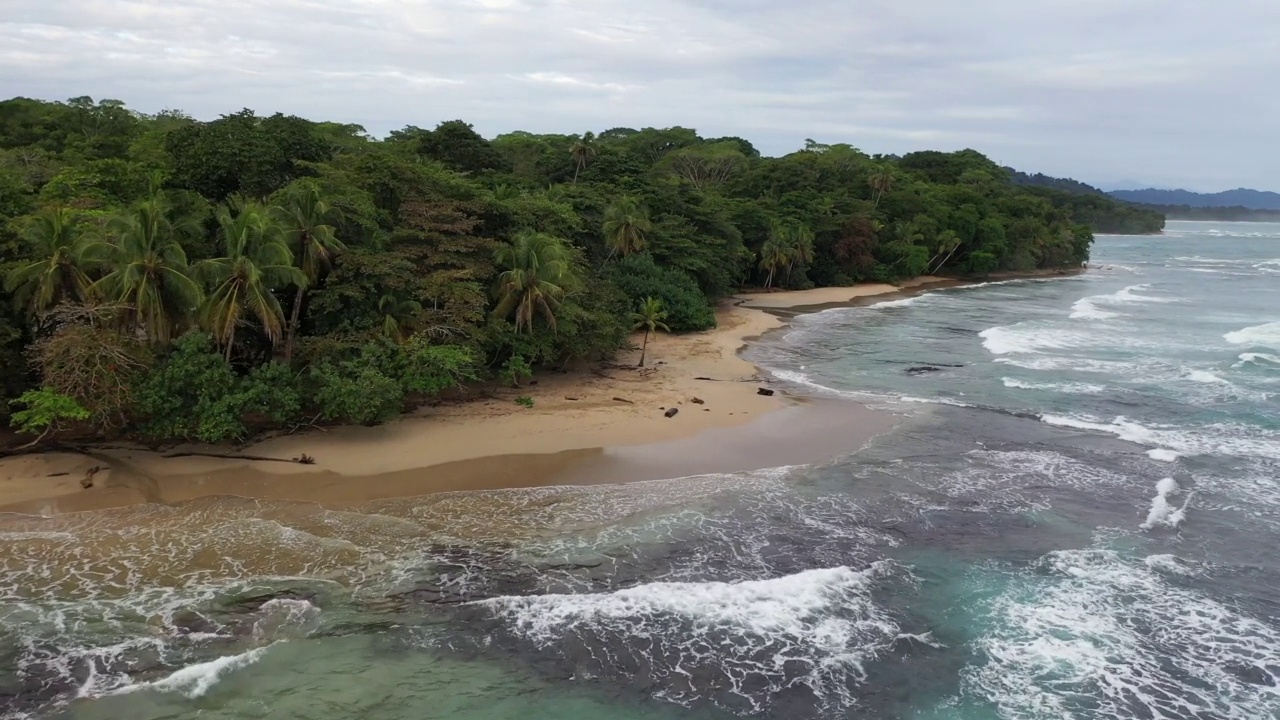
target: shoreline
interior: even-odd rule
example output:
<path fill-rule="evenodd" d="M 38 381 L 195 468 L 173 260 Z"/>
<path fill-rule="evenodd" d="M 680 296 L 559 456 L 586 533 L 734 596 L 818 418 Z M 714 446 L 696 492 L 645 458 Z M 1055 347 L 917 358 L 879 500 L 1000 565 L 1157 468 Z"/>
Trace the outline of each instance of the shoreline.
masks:
<path fill-rule="evenodd" d="M 341 506 L 369 500 L 453 491 L 634 481 L 740 471 L 831 460 L 894 426 L 895 418 L 853 402 L 756 392 L 773 381 L 740 355 L 741 349 L 800 314 L 881 301 L 980 282 L 922 276 L 898 286 L 876 283 L 836 288 L 739 294 L 723 301 L 717 311 L 717 328 L 706 332 L 650 338 L 647 369 L 635 368 L 640 349 L 621 351 L 614 362 L 564 373 L 542 372 L 523 388 L 495 390 L 487 399 L 422 409 L 377 427 L 344 426 L 267 439 L 242 448 L 245 454 L 284 458 L 310 455 L 316 462 L 310 465 L 204 457 L 165 458 L 149 450 L 98 450 L 89 455 L 53 452 L 0 459 L 0 513 L 48 515 L 122 507 L 147 502 L 173 504 L 210 496 L 231 495 Z M 1071 274 L 1055 271 L 988 279 L 984 282 Z M 99 466 L 92 489 L 81 489 L 80 479 L 90 467 Z M 534 398 L 534 407 L 524 408 L 514 402 L 521 395 Z M 193 444 L 178 450 L 209 451 Z"/>

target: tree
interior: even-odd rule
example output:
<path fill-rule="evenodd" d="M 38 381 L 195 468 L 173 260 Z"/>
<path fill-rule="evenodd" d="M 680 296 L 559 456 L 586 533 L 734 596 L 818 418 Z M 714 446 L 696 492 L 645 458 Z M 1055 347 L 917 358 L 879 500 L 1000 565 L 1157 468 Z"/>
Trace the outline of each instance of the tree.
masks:
<path fill-rule="evenodd" d="M 770 289 L 777 270 L 787 266 L 789 259 L 789 254 L 783 238 L 775 234 L 769 237 L 761 247 L 760 256 L 760 269 L 767 271 L 765 290 Z"/>
<path fill-rule="evenodd" d="M 616 253 L 624 257 L 645 250 L 646 234 L 652 230 L 652 226 L 647 209 L 632 196 L 621 196 L 605 210 L 603 231 L 610 248 L 610 259 Z"/>
<path fill-rule="evenodd" d="M 38 390 L 30 390 L 9 403 L 13 406 L 25 406 L 25 409 L 14 412 L 11 418 L 11 425 L 21 432 L 33 434 L 39 433 L 38 437 L 23 447 L 31 447 L 37 444 L 50 433 L 56 431 L 63 423 L 71 421 L 82 421 L 89 418 L 90 412 L 72 398 L 46 387 Z"/>
<path fill-rule="evenodd" d="M 641 355 L 637 367 L 644 367 L 648 341 L 651 333 L 655 333 L 659 330 L 670 332 L 670 328 L 663 322 L 667 318 L 667 313 L 663 308 L 662 301 L 652 297 L 648 297 L 641 304 L 638 312 L 633 313 L 632 318 L 633 322 L 632 331 L 638 331 L 643 329 L 644 333 Z"/>
<path fill-rule="evenodd" d="M 237 329 L 247 315 L 257 319 L 272 347 L 279 343 L 284 329 L 284 312 L 272 290 L 293 285 L 302 288 L 307 282 L 307 276 L 293 264 L 293 255 L 285 240 L 281 227 L 265 205 L 233 195 L 217 214 L 224 245 L 224 256 L 204 261 L 194 266 L 195 274 L 211 287 L 203 308 L 203 324 L 223 348 L 226 360 L 230 361 Z"/>
<path fill-rule="evenodd" d="M 87 299 L 92 282 L 85 271 L 91 265 L 89 256 L 95 246 L 91 239 L 77 232 L 71 210 L 64 208 L 43 210 L 24 228 L 22 236 L 31 246 L 35 260 L 15 268 L 6 275 L 4 289 L 14 294 L 14 302 L 38 317 L 63 301 L 82 302 Z"/>
<path fill-rule="evenodd" d="M 868 184 L 874 192 L 873 207 L 878 208 L 880 202 L 884 195 L 893 188 L 895 180 L 892 170 L 888 166 L 882 165 L 873 172 L 868 178 Z"/>
<path fill-rule="evenodd" d="M 379 299 L 378 310 L 383 318 L 381 330 L 383 335 L 397 343 L 403 343 L 415 328 L 423 311 L 422 305 L 415 300 L 401 300 L 391 294 L 385 294 Z"/>
<path fill-rule="evenodd" d="M 494 262 L 505 269 L 498 277 L 497 289 L 498 303 L 494 311 L 495 317 L 505 319 L 515 313 L 515 326 L 518 333 L 522 329 L 532 333 L 535 315 L 541 315 L 553 331 L 556 326 L 556 311 L 565 295 L 567 288 L 576 282 L 569 251 L 563 241 L 550 235 L 524 229 L 514 237 L 511 244 L 500 247 L 495 251 Z"/>
<path fill-rule="evenodd" d="M 181 239 L 194 231 L 187 219 L 170 219 L 168 202 L 156 191 L 150 199 L 140 202 L 129 213 L 112 217 L 107 224 L 108 246 L 105 251 L 105 264 L 111 271 L 91 286 L 91 292 L 107 301 L 123 306 L 122 319 L 127 327 L 141 331 L 153 345 L 164 345 L 186 323 L 201 303 L 200 286 L 192 278 Z"/>
<path fill-rule="evenodd" d="M 595 156 L 596 152 L 593 133 L 587 132 L 581 137 L 575 140 L 570 149 L 570 154 L 574 162 L 575 170 L 573 177 L 573 184 L 577 183 L 579 175 L 583 169 L 585 169 L 591 158 Z"/>
<path fill-rule="evenodd" d="M 336 236 L 334 226 L 341 218 L 341 213 L 321 199 L 319 188 L 311 182 L 295 187 L 286 193 L 283 203 L 276 212 L 283 227 L 286 242 L 292 250 L 294 260 L 306 280 L 297 286 L 294 302 L 285 335 L 285 363 L 291 362 L 305 294 L 332 265 L 336 255 L 347 248 Z"/>

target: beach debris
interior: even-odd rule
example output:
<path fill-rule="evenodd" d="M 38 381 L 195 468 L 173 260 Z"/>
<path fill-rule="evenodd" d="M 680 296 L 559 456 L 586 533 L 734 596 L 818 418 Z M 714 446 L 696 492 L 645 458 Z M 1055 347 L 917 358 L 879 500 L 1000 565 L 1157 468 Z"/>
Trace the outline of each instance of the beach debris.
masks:
<path fill-rule="evenodd" d="M 634 404 L 633 401 L 620 397 L 613 397 L 612 400 L 628 404 Z"/>
<path fill-rule="evenodd" d="M 764 388 L 760 388 L 757 390 L 757 394 L 763 396 L 774 396 L 776 392 L 772 389 Z"/>
<path fill-rule="evenodd" d="M 168 453 L 161 456 L 162 458 L 169 459 L 185 457 L 207 457 L 224 459 L 245 460 L 259 462 L 283 462 L 310 465 L 315 464 L 315 458 L 306 454 L 291 458 L 283 458 L 227 453 L 220 453 L 189 451 Z"/>
<path fill-rule="evenodd" d="M 704 405 L 705 401 L 700 398 L 696 397 L 692 397 L 690 400 L 691 403 L 699 405 Z"/>
<path fill-rule="evenodd" d="M 564 396 L 564 399 L 570 401 L 578 401 L 582 398 L 579 397 L 569 396 Z"/>
<path fill-rule="evenodd" d="M 670 418 L 674 417 L 680 410 L 677 408 L 674 407 L 667 409 L 665 413 L 665 417 Z"/>
<path fill-rule="evenodd" d="M 87 470 L 80 482 L 82 488 L 87 489 L 92 488 L 94 484 L 93 477 L 101 470 L 101 466 L 95 465 Z"/>
<path fill-rule="evenodd" d="M 311 465 L 315 464 L 315 458 L 304 453 L 298 457 L 291 459 L 297 463 L 307 465 Z"/>

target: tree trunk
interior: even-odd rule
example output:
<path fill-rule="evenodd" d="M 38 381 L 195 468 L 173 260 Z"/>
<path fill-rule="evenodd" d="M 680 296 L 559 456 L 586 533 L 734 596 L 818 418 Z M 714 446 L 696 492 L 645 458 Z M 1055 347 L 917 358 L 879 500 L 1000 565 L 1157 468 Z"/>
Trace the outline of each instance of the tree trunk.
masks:
<path fill-rule="evenodd" d="M 230 329 L 225 350 L 225 359 L 228 364 L 231 362 L 232 349 L 234 344 L 235 332 L 236 332 L 234 324 Z"/>
<path fill-rule="evenodd" d="M 642 353 L 637 367 L 644 367 L 647 350 L 647 345 L 650 332 L 646 327 L 644 338 L 642 345 Z"/>
<path fill-rule="evenodd" d="M 295 333 L 299 322 L 305 288 L 299 287 L 297 292 L 288 327 L 286 331 L 285 352 L 285 363 L 288 365 L 291 361 L 294 344 Z"/>
<path fill-rule="evenodd" d="M 771 267 L 767 276 L 765 288 L 767 290 L 771 288 L 775 270 L 775 268 Z"/>
<path fill-rule="evenodd" d="M 582 164 L 579 160 L 575 165 L 575 172 L 572 183 L 576 185 L 580 171 L 582 168 Z"/>

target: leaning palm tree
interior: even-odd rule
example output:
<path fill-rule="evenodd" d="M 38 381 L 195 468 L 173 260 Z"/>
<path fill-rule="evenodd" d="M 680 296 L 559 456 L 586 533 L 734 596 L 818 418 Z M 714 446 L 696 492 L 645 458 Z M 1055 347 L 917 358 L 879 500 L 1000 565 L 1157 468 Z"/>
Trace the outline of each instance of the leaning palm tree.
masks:
<path fill-rule="evenodd" d="M 658 330 L 670 332 L 670 328 L 663 322 L 668 316 L 661 300 L 651 297 L 646 297 L 642 302 L 638 312 L 632 313 L 632 332 L 644 329 L 644 338 L 642 346 L 642 351 L 637 367 L 644 367 L 647 350 L 647 346 L 651 333 L 656 334 Z"/>
<path fill-rule="evenodd" d="M 618 254 L 625 256 L 642 251 L 646 244 L 646 234 L 653 228 L 647 210 L 635 197 L 622 196 L 607 208 L 604 216 L 603 231 L 610 248 L 609 259 Z"/>
<path fill-rule="evenodd" d="M 201 319 L 230 360 L 237 330 L 248 316 L 258 319 L 267 338 L 273 346 L 278 344 L 284 332 L 284 311 L 272 290 L 292 285 L 300 287 L 306 284 L 306 276 L 293 263 L 293 256 L 280 226 L 265 205 L 234 196 L 216 212 L 224 245 L 225 256 L 200 262 L 194 268 L 194 274 L 211 288 L 204 305 Z"/>
<path fill-rule="evenodd" d="M 417 326 L 423 311 L 422 305 L 416 301 L 410 300 L 400 300 L 392 294 L 386 294 L 381 297 L 378 304 L 379 313 L 383 316 L 382 332 L 385 336 L 401 345 Z"/>
<path fill-rule="evenodd" d="M 286 195 L 284 202 L 275 212 L 284 229 L 285 239 L 292 251 L 295 262 L 305 277 L 304 282 L 298 285 L 285 336 L 285 361 L 290 362 L 306 292 L 331 266 L 337 254 L 346 248 L 336 236 L 335 224 L 341 220 L 341 213 L 324 201 L 316 185 L 308 184 L 294 189 Z"/>
<path fill-rule="evenodd" d="M 789 254 L 783 237 L 776 235 L 771 235 L 763 244 L 760 251 L 760 268 L 767 271 L 765 290 L 771 289 L 776 272 L 788 264 Z"/>
<path fill-rule="evenodd" d="M 496 287 L 498 303 L 494 311 L 496 317 L 506 319 L 514 313 L 516 330 L 532 332 L 534 315 L 541 315 L 553 331 L 556 325 L 555 313 L 568 288 L 576 282 L 571 262 L 571 253 L 561 239 L 526 229 L 517 234 L 510 245 L 502 245 L 494 254 L 494 262 L 505 269 L 499 276 Z"/>
<path fill-rule="evenodd" d="M 15 304 L 39 317 L 63 301 L 82 302 L 87 299 L 92 282 L 86 272 L 92 264 L 90 256 L 96 246 L 90 238 L 77 232 L 70 209 L 59 208 L 40 211 L 21 232 L 31 249 L 35 260 L 12 269 L 5 278 L 4 289 L 14 295 Z"/>
<path fill-rule="evenodd" d="M 201 296 L 200 286 L 191 277 L 186 255 L 181 243 L 182 238 L 195 231 L 194 223 L 185 219 L 171 220 L 169 205 L 158 192 L 137 205 L 128 213 L 111 218 L 106 225 L 103 263 L 110 271 L 90 287 L 91 293 L 107 301 L 125 306 L 121 322 L 141 332 L 153 344 L 163 345 L 188 321 L 200 304 Z"/>
<path fill-rule="evenodd" d="M 574 142 L 570 149 L 570 154 L 575 164 L 575 171 L 572 184 L 576 184 L 580 172 L 585 168 L 592 157 L 596 154 L 596 150 L 594 146 L 594 133 L 588 132 Z"/>

